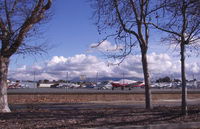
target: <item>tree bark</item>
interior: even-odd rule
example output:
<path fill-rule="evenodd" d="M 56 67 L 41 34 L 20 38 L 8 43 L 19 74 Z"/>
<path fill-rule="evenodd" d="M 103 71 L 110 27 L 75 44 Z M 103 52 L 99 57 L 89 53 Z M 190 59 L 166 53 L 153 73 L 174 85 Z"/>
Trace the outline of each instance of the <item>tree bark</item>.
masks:
<path fill-rule="evenodd" d="M 186 83 L 185 68 L 185 44 L 187 44 L 185 34 L 186 34 L 187 26 L 187 18 L 186 11 L 187 7 L 186 2 L 185 0 L 182 0 L 182 5 L 183 3 L 181 10 L 182 8 L 182 12 L 183 22 L 181 36 L 181 41 L 180 45 L 181 49 L 180 55 L 181 53 L 181 70 L 182 86 L 182 113 L 183 115 L 187 115 L 187 100 L 186 102 L 187 96 L 187 90 Z"/>
<path fill-rule="evenodd" d="M 150 81 L 148 69 L 147 56 L 147 49 L 145 48 L 141 48 L 142 50 L 142 62 L 143 70 L 145 85 L 145 95 L 146 109 L 150 109 L 148 110 L 152 109 L 151 99 L 152 100 L 150 85 Z"/>
<path fill-rule="evenodd" d="M 10 112 L 10 110 L 8 106 L 7 95 L 7 81 L 8 69 L 9 61 L 9 57 L 6 57 L 0 56 L 0 112 Z"/>
<path fill-rule="evenodd" d="M 182 42 L 180 46 L 181 48 L 181 70 L 182 84 L 182 113 L 183 115 L 187 115 L 187 90 L 186 83 L 185 68 L 185 44 L 183 43 Z"/>

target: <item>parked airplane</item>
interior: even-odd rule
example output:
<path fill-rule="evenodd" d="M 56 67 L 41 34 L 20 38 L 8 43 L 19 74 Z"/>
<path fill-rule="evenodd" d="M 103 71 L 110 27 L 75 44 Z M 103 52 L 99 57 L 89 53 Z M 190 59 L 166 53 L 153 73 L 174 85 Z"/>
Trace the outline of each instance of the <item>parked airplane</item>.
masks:
<path fill-rule="evenodd" d="M 130 88 L 137 87 L 143 87 L 146 85 L 141 81 L 134 81 L 130 80 L 126 81 L 128 80 L 123 80 L 123 82 L 126 82 L 124 83 L 119 83 L 122 82 L 122 80 L 120 80 L 120 82 L 115 82 L 111 83 L 112 85 L 112 89 L 113 91 L 115 87 L 116 88 L 121 87 L 122 90 L 124 90 L 124 88 L 129 88 L 130 91 L 132 89 Z"/>
<path fill-rule="evenodd" d="M 100 90 L 111 89 L 112 89 L 112 83 L 111 85 L 112 81 L 104 81 L 102 82 L 96 86 L 96 89 Z"/>
<path fill-rule="evenodd" d="M 86 84 L 86 88 L 94 88 L 95 86 L 95 84 L 91 82 L 87 82 Z"/>
<path fill-rule="evenodd" d="M 19 82 L 12 82 L 14 83 L 9 83 L 8 86 L 8 88 L 18 88 L 19 86 Z"/>
<path fill-rule="evenodd" d="M 136 81 L 138 82 L 132 83 L 127 85 L 126 87 L 142 87 L 146 85 L 141 81 Z"/>

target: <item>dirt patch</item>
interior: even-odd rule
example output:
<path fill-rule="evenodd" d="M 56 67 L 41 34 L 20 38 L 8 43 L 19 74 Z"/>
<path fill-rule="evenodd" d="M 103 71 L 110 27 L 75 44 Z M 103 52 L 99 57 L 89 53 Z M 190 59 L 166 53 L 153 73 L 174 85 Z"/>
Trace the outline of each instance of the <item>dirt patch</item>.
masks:
<path fill-rule="evenodd" d="M 115 91 L 108 91 L 104 93 L 103 91 L 93 91 L 89 91 L 92 93 L 83 93 L 76 91 L 78 92 L 72 93 L 31 93 L 33 94 L 27 93 L 9 93 L 8 96 L 8 103 L 13 104 L 18 104 L 37 103 L 79 103 L 98 102 L 105 101 L 109 103 L 117 100 L 120 101 L 132 101 L 137 103 L 139 101 L 145 101 L 145 96 L 143 92 L 136 91 L 132 93 L 129 93 L 129 91 L 123 91 L 125 92 L 120 91 L 120 93 L 115 93 Z M 172 91 L 162 91 L 162 90 L 155 93 L 152 93 L 152 101 L 169 100 L 173 99 L 177 100 L 181 100 L 181 93 L 177 92 L 173 93 Z M 189 92 L 188 95 L 188 99 L 193 99 L 200 98 L 200 92 L 196 93 L 197 92 Z M 160 92 L 164 92 L 165 93 L 158 93 Z"/>
<path fill-rule="evenodd" d="M 34 128 L 39 129 L 45 129 L 50 128 L 54 129 L 56 128 L 60 129 L 65 128 L 80 128 L 103 127 L 113 127 L 122 126 L 139 125 L 158 124 L 175 123 L 179 123 L 200 121 L 200 105 L 194 105 L 188 107 L 188 116 L 182 116 L 181 113 L 180 107 L 170 107 L 158 106 L 151 110 L 147 110 L 143 108 L 136 107 L 128 105 L 114 105 L 90 104 L 41 104 L 37 105 L 30 104 L 22 105 L 16 104 L 18 105 L 10 105 L 12 112 L 10 113 L 0 113 L 0 128 L 13 129 L 15 128 L 30 129 Z"/>

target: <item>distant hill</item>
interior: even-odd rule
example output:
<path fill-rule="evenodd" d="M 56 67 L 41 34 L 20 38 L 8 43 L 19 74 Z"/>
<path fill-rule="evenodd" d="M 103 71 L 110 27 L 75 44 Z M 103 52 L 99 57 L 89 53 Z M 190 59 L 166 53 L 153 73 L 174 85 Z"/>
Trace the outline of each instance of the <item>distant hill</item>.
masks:
<path fill-rule="evenodd" d="M 118 81 L 122 79 L 124 79 L 122 78 L 108 77 L 102 77 L 100 78 L 99 76 L 98 80 L 99 82 L 111 80 L 114 81 Z M 131 77 L 126 78 L 128 77 L 124 78 L 125 80 L 126 79 L 138 81 L 143 81 L 143 79 L 134 77 L 131 78 Z M 81 81 L 79 77 L 75 77 L 77 78 L 74 78 L 68 81 L 77 82 Z M 86 78 L 86 81 L 96 82 L 96 78 Z M 12 81 L 16 81 L 16 79 L 12 78 L 8 78 L 8 80 Z M 28 80 L 21 80 L 26 82 Z"/>
<path fill-rule="evenodd" d="M 9 78 L 6 80 L 15 81 L 17 80 L 13 78 Z"/>
<path fill-rule="evenodd" d="M 122 79 L 123 79 L 123 78 L 119 78 L 105 77 L 101 77 L 103 78 L 98 78 L 98 81 L 102 82 L 103 81 L 113 80 L 114 81 L 118 81 Z M 131 77 L 127 78 L 124 78 L 125 79 L 133 80 L 138 81 L 143 81 L 143 79 L 134 77 L 131 78 Z M 96 82 L 96 78 L 86 78 L 86 81 L 89 81 Z M 81 81 L 80 78 L 77 77 L 78 78 L 71 79 L 73 80 L 70 80 L 74 82 Z"/>

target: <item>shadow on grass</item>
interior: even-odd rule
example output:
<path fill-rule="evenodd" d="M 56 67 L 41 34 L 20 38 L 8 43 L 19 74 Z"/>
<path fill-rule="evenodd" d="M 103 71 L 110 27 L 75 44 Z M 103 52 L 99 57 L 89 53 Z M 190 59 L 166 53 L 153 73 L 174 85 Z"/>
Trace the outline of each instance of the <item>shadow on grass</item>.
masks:
<path fill-rule="evenodd" d="M 11 105 L 12 113 L 1 113 L 0 115 L 0 128 L 3 123 L 1 123 L 2 120 L 6 123 L 11 123 L 15 125 L 15 122 L 19 124 L 24 128 L 53 128 L 66 128 L 64 127 L 73 128 L 98 127 L 112 127 L 119 126 L 136 125 L 140 125 L 155 124 L 162 123 L 179 122 L 182 120 L 186 121 L 190 119 L 195 115 L 200 116 L 199 114 L 200 110 L 200 106 L 194 106 L 189 108 L 189 115 L 186 117 L 182 116 L 181 113 L 180 107 L 156 107 L 152 110 L 148 110 L 141 108 L 129 108 L 131 107 L 123 108 L 115 106 L 106 108 L 104 107 L 92 108 L 90 104 L 88 109 L 86 105 L 81 105 L 63 104 L 62 108 L 54 104 L 49 104 L 45 106 L 43 105 L 35 105 L 29 104 L 31 105 Z"/>

